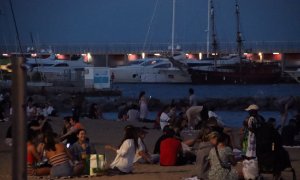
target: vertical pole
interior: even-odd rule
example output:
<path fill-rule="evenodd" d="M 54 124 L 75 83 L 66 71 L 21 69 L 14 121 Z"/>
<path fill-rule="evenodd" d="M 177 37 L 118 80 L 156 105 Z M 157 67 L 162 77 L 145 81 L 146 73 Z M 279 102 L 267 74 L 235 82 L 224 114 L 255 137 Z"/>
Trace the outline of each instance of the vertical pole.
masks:
<path fill-rule="evenodd" d="M 172 38 L 171 42 L 172 40 L 171 44 L 171 48 L 172 58 L 174 55 L 174 45 L 175 31 L 175 14 L 176 6 L 175 8 L 176 4 L 176 0 L 173 0 L 173 4 L 172 19 Z"/>
<path fill-rule="evenodd" d="M 13 123 L 12 121 L 13 139 L 13 154 L 12 161 L 13 159 L 12 168 L 13 172 L 12 174 L 13 180 L 25 180 L 27 179 L 26 156 L 27 152 L 26 143 L 26 136 L 27 134 L 26 129 L 25 106 L 25 87 L 26 79 L 25 70 L 22 66 L 24 59 L 23 57 L 13 57 L 12 62 L 13 73 L 12 74 L 12 108 L 13 112 L 12 115 Z"/>
<path fill-rule="evenodd" d="M 281 56 L 281 71 L 282 77 L 284 77 L 285 69 L 285 53 L 282 53 Z"/>
<path fill-rule="evenodd" d="M 211 0 L 208 0 L 208 10 L 207 25 L 207 58 L 209 58 L 210 46 L 210 20 L 211 16 L 210 18 L 211 12 Z"/>

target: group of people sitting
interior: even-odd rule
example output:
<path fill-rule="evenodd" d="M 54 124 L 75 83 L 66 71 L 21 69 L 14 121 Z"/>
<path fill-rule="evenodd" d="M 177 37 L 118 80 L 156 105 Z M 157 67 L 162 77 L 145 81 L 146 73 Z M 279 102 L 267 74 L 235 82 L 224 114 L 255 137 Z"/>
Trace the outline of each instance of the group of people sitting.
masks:
<path fill-rule="evenodd" d="M 50 175 L 50 177 L 54 177 L 71 176 L 84 174 L 84 172 L 86 169 L 86 164 L 85 162 L 89 154 L 95 154 L 96 150 L 91 145 L 86 135 L 86 131 L 82 125 L 78 121 L 78 119 L 74 119 L 71 117 L 65 117 L 63 131 L 59 134 L 55 133 L 47 119 L 41 115 L 37 117 L 39 118 L 33 120 L 28 123 L 27 158 L 27 171 L 28 175 L 39 176 Z"/>

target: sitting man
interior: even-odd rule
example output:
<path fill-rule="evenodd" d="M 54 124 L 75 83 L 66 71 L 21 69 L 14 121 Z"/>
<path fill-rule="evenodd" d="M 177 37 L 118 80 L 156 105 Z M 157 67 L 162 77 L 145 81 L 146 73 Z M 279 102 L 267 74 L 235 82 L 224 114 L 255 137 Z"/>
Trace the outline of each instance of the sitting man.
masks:
<path fill-rule="evenodd" d="M 161 141 L 160 146 L 160 165 L 163 166 L 171 166 L 180 165 L 184 164 L 182 158 L 181 158 L 183 153 L 182 148 L 181 142 L 177 137 L 176 139 L 174 130 L 169 130 L 167 136 L 164 140 Z"/>

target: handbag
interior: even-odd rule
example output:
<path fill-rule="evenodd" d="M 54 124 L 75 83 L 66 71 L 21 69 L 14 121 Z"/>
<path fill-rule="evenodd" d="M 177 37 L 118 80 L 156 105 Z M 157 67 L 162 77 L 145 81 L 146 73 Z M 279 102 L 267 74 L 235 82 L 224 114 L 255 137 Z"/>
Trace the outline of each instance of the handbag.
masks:
<path fill-rule="evenodd" d="M 222 168 L 227 169 L 230 171 L 231 171 L 231 164 L 227 162 L 223 162 L 220 158 L 219 153 L 217 147 L 215 147 L 216 154 Z"/>
<path fill-rule="evenodd" d="M 91 176 L 96 175 L 97 175 L 104 172 L 106 163 L 105 155 L 99 154 L 91 154 L 89 159 L 90 161 L 90 169 L 89 173 Z"/>
<path fill-rule="evenodd" d="M 258 167 L 258 163 L 256 159 L 252 159 L 248 160 L 246 158 L 243 162 L 243 166 L 242 170 L 244 178 L 247 179 L 256 179 L 257 176 L 258 178 L 259 172 Z"/>

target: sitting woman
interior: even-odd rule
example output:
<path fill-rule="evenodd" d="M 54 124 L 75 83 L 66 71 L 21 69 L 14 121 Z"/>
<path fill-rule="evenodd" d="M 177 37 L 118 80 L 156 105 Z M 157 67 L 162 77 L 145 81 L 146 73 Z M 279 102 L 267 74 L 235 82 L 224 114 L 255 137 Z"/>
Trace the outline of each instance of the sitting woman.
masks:
<path fill-rule="evenodd" d="M 208 178 L 210 180 L 237 180 L 238 178 L 238 174 L 236 170 L 232 166 L 236 165 L 236 162 L 233 153 L 232 149 L 228 146 L 228 141 L 229 141 L 228 137 L 224 134 L 220 134 L 216 132 L 213 132 L 209 134 L 209 138 L 210 142 L 215 146 L 211 149 L 209 155 L 210 165 L 211 167 L 209 171 Z"/>
<path fill-rule="evenodd" d="M 42 153 L 39 153 L 33 141 L 35 140 L 34 134 L 32 130 L 30 130 L 28 131 L 27 150 L 27 174 L 33 176 L 40 176 L 49 175 L 50 171 L 50 168 L 48 167 L 38 167 L 37 164 L 39 162 L 42 160 Z"/>
<path fill-rule="evenodd" d="M 200 179 L 208 179 L 208 174 L 210 167 L 209 158 L 208 160 L 210 150 L 214 147 L 213 146 L 210 142 L 208 138 L 208 134 L 212 132 L 211 131 L 210 128 L 206 127 L 204 127 L 200 129 L 199 135 L 198 137 L 200 142 L 197 149 L 196 158 L 196 167 L 193 173 Z"/>
<path fill-rule="evenodd" d="M 79 175 L 85 172 L 82 171 L 85 169 L 86 162 L 85 164 L 87 157 L 88 159 L 88 155 L 97 153 L 96 152 L 94 148 L 92 148 L 92 147 L 88 141 L 86 135 L 86 130 L 82 129 L 80 129 L 77 134 L 78 141 L 71 146 L 70 151 L 71 154 L 76 165 L 74 170 L 74 174 Z"/>
<path fill-rule="evenodd" d="M 133 169 L 133 164 L 136 152 L 138 148 L 138 139 L 136 131 L 136 129 L 132 126 L 129 125 L 125 127 L 125 134 L 120 146 L 119 145 L 119 149 L 115 148 L 110 145 L 106 145 L 105 147 L 106 149 L 115 151 L 117 153 L 116 157 L 109 167 L 112 168 L 108 170 L 108 174 L 114 175 L 117 174 L 124 174 L 131 173 Z"/>
<path fill-rule="evenodd" d="M 65 144 L 59 143 L 58 144 L 55 140 L 53 133 L 50 133 L 46 134 L 44 139 L 45 143 L 45 146 L 46 156 L 49 160 L 49 162 L 52 166 L 50 173 L 50 176 L 53 177 L 72 176 L 73 174 L 73 170 L 71 165 L 69 161 L 71 160 L 71 156 L 70 154 L 64 145 Z"/>

